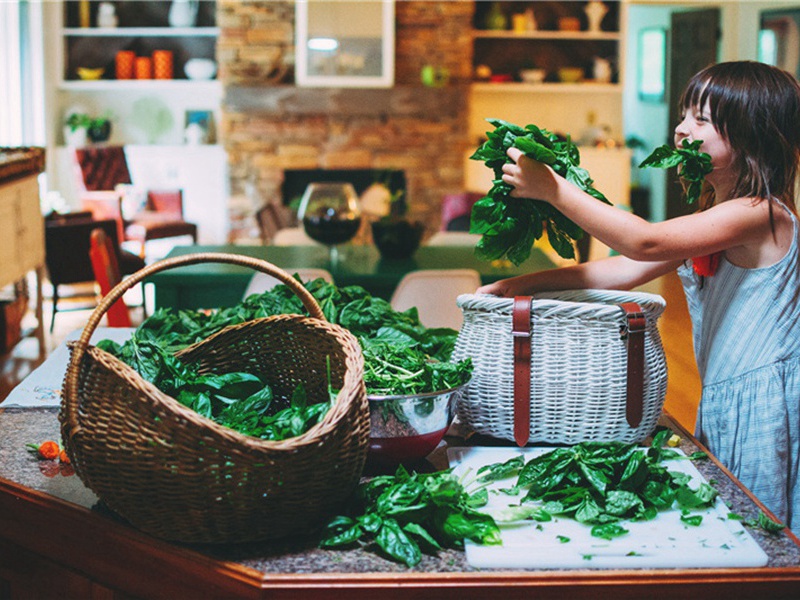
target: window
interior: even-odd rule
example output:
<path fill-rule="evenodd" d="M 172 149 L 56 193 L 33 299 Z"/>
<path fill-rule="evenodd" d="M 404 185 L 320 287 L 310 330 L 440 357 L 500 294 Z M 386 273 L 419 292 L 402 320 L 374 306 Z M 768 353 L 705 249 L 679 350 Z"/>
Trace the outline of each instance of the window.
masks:
<path fill-rule="evenodd" d="M 641 30 L 639 37 L 638 60 L 637 71 L 639 100 L 647 102 L 663 102 L 665 97 L 666 43 L 666 30 L 662 28 L 647 28 Z"/>
<path fill-rule="evenodd" d="M 44 129 L 43 31 L 42 10 L 41 3 L 33 3 L 27 0 L 0 1 L 0 146 L 15 146 L 44 145 L 45 138 Z"/>

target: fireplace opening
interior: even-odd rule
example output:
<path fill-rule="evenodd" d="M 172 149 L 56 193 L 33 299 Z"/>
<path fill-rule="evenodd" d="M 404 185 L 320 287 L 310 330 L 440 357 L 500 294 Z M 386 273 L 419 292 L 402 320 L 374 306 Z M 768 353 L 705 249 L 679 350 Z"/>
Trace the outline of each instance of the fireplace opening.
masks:
<path fill-rule="evenodd" d="M 284 171 L 284 178 L 281 188 L 281 197 L 284 205 L 296 208 L 308 184 L 315 182 L 347 182 L 351 183 L 359 196 L 371 185 L 375 183 L 384 183 L 392 193 L 405 192 L 406 188 L 406 180 L 404 171 L 395 169 L 368 169 L 288 169 Z M 405 208 L 405 194 L 403 194 L 403 200 L 397 204 L 399 209 Z"/>

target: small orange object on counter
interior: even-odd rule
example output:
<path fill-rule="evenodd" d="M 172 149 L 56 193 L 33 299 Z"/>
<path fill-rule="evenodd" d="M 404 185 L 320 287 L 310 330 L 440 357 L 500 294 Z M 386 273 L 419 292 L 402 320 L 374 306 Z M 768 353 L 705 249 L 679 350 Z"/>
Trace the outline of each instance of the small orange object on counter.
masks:
<path fill-rule="evenodd" d="M 48 440 L 39 445 L 31 444 L 27 444 L 27 446 L 32 452 L 36 452 L 39 459 L 52 460 L 58 458 L 61 451 L 59 444 L 53 440 Z"/>

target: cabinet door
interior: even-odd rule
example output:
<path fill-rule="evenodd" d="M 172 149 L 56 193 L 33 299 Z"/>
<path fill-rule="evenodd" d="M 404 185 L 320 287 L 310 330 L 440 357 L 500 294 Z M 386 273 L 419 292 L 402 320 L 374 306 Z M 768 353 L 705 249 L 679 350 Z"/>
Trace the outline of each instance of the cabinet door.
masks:
<path fill-rule="evenodd" d="M 44 243 L 44 222 L 40 206 L 39 185 L 36 177 L 31 177 L 18 182 L 19 188 L 18 200 L 19 204 L 17 211 L 20 219 L 20 226 L 18 230 L 20 255 L 19 259 L 20 267 L 26 272 L 34 269 L 44 263 L 45 248 Z"/>
<path fill-rule="evenodd" d="M 0 240 L 3 240 L 0 244 L 0 287 L 12 283 L 20 278 L 24 273 L 18 265 L 18 258 L 19 254 L 16 217 L 18 203 L 19 189 L 14 183 L 0 185 Z"/>

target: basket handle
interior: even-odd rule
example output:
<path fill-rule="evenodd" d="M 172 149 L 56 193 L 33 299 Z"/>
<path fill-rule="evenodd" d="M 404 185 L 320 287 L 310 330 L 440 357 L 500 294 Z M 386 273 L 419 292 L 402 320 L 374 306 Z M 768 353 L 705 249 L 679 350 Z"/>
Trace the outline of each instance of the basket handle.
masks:
<path fill-rule="evenodd" d="M 64 391 L 64 409 L 66 421 L 71 435 L 77 434 L 80 428 L 76 403 L 79 367 L 88 346 L 91 337 L 105 313 L 118 300 L 132 287 L 153 274 L 177 267 L 209 262 L 233 264 L 248 267 L 275 277 L 290 288 L 299 298 L 311 317 L 325 321 L 324 314 L 314 297 L 300 282 L 283 270 L 267 261 L 247 256 L 227 253 L 192 253 L 191 254 L 165 259 L 146 266 L 123 280 L 104 296 L 89 318 L 79 339 L 75 342 L 65 378 Z"/>

